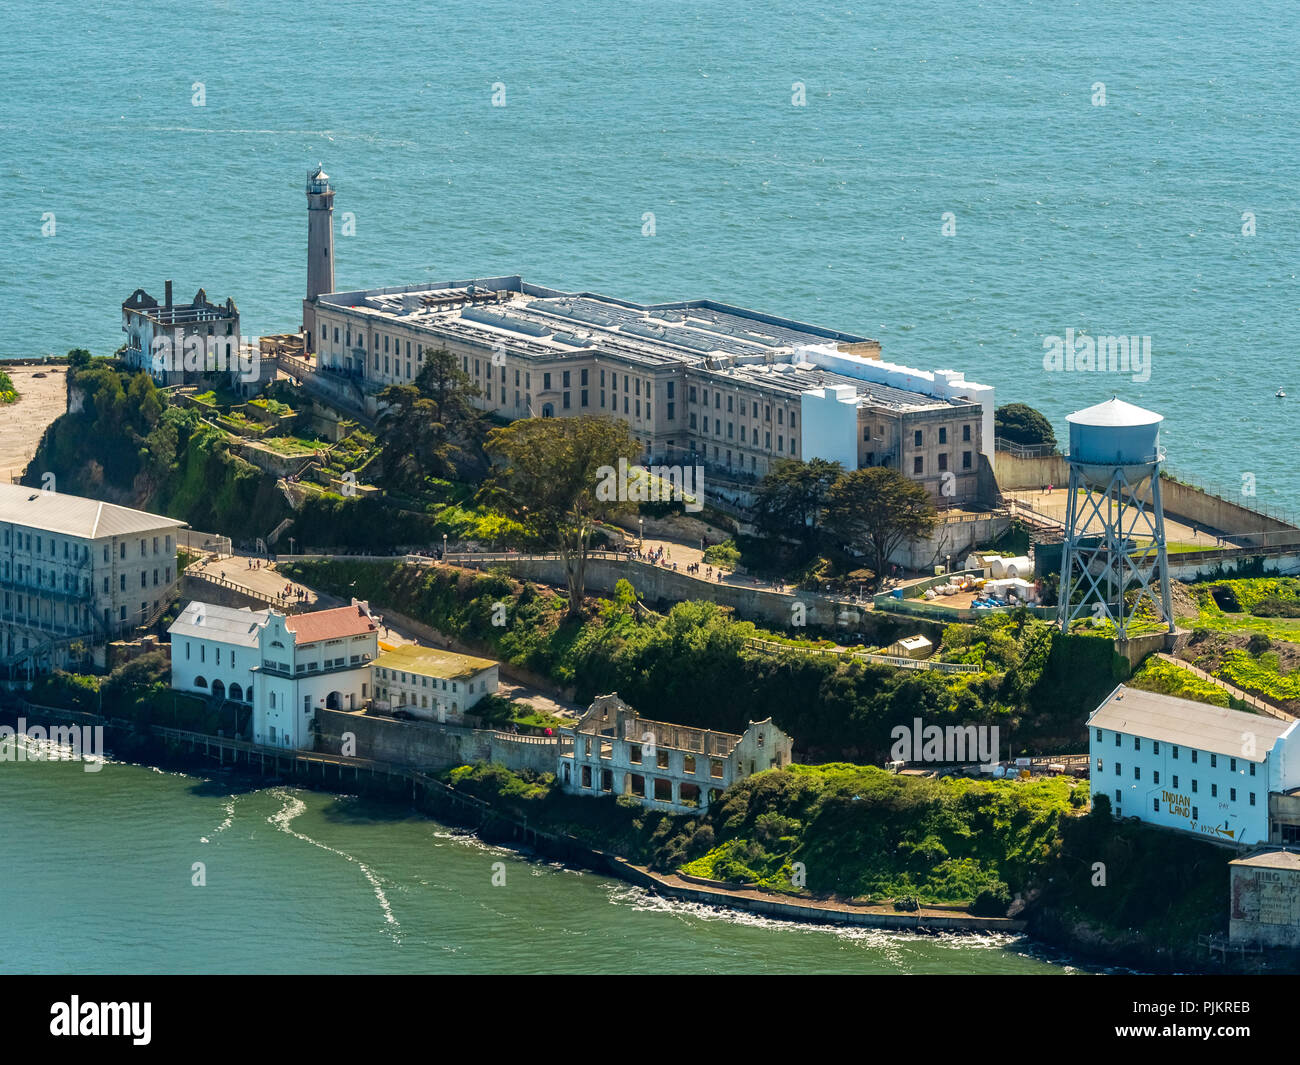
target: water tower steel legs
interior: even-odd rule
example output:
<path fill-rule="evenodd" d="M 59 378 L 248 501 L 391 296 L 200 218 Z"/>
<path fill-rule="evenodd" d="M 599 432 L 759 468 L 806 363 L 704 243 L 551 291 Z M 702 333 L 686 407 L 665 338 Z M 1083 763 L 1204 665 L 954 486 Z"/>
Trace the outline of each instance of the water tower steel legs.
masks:
<path fill-rule="evenodd" d="M 1174 626 L 1168 571 L 1163 513 L 1158 470 L 1142 469 L 1142 478 L 1131 484 L 1123 467 L 1114 468 L 1106 485 L 1087 479 L 1079 468 L 1072 464 L 1061 570 L 1059 621 L 1064 632 L 1080 615 L 1107 618 L 1116 623 L 1118 639 L 1127 639 L 1128 622 L 1145 599 L 1173 632 Z M 1150 478 L 1152 500 L 1149 509 L 1139 493 L 1142 483 Z M 1138 593 L 1131 610 L 1127 607 L 1126 594 L 1134 588 Z M 1102 526 L 1100 532 L 1089 532 L 1094 519 Z M 1138 536 L 1150 541 L 1139 548 Z M 1072 602 L 1077 592 L 1083 592 L 1078 603 Z"/>

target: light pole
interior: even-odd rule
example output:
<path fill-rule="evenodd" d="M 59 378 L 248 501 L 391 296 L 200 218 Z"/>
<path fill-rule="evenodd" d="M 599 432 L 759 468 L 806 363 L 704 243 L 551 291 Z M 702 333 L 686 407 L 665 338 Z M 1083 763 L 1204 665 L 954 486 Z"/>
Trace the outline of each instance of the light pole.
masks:
<path fill-rule="evenodd" d="M 639 532 L 642 550 L 644 550 L 644 518 L 643 516 L 639 518 Z"/>
<path fill-rule="evenodd" d="M 443 562 L 446 562 L 448 536 L 444 532 L 443 537 Z"/>

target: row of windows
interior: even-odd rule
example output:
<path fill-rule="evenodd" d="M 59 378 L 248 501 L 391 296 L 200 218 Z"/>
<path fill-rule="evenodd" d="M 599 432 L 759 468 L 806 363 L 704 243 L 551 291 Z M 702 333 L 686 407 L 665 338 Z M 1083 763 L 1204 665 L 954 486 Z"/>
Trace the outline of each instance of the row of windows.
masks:
<path fill-rule="evenodd" d="M 439 689 L 439 679 L 385 668 L 379 669 L 381 679 L 408 684 L 419 687 Z M 447 679 L 441 679 L 441 691 L 449 691 Z M 457 682 L 450 681 L 450 691 L 455 694 L 458 690 Z M 467 686 L 467 692 L 474 692 L 474 682 L 470 682 Z M 488 682 L 484 681 L 482 685 L 482 690 L 486 690 Z"/>
<path fill-rule="evenodd" d="M 89 594 L 90 588 L 90 577 L 81 577 L 79 583 L 76 574 L 64 573 L 61 582 L 55 569 L 47 571 L 31 566 L 15 563 L 13 567 L 13 580 L 18 583 L 27 583 L 36 588 L 62 589 L 63 592 Z M 152 586 L 157 587 L 160 583 L 160 572 L 164 583 L 170 584 L 172 579 L 172 568 L 168 566 L 163 569 L 141 570 L 140 575 L 140 588 L 150 587 L 150 573 L 152 573 Z M 102 594 L 110 594 L 110 578 L 106 575 L 102 579 Z M 125 592 L 127 588 L 127 575 L 123 572 L 119 577 L 119 590 Z M 3 576 L 5 580 L 10 580 L 10 565 L 7 561 L 4 565 Z"/>
<path fill-rule="evenodd" d="M 948 444 L 948 426 L 940 426 L 937 430 L 937 444 L 942 445 Z M 914 447 L 925 447 L 924 429 L 916 429 L 913 433 Z M 962 424 L 961 442 L 971 442 L 972 438 L 970 424 Z M 863 433 L 864 441 L 868 440 L 870 427 L 866 426 Z M 884 436 L 884 426 L 878 426 L 878 434 L 882 439 Z"/>
<path fill-rule="evenodd" d="M 1160 785 L 1160 774 L 1159 770 L 1152 770 L 1152 785 Z M 1191 778 L 1191 793 L 1199 793 L 1199 782 L 1197 778 Z M 1174 790 L 1180 787 L 1178 774 L 1173 774 L 1170 785 Z M 1210 788 L 1211 797 L 1218 797 L 1218 784 L 1211 781 Z M 1113 767 L 1115 777 L 1122 775 L 1122 764 L 1117 761 Z M 1141 781 L 1141 767 L 1135 766 L 1133 770 L 1134 781 Z M 1232 786 L 1229 790 L 1229 801 L 1236 801 L 1237 789 Z M 1104 760 L 1098 757 L 1096 766 L 1098 774 L 1104 770 Z M 1256 792 L 1249 792 L 1249 805 L 1254 806 L 1256 802 Z"/>
<path fill-rule="evenodd" d="M 937 472 L 949 471 L 949 456 L 947 452 L 942 452 L 937 455 Z M 923 475 L 925 471 L 924 457 L 918 455 L 913 457 L 913 475 Z M 972 469 L 973 455 L 972 451 L 963 451 L 961 467 L 964 471 Z M 869 453 L 866 465 L 874 465 L 874 453 Z"/>
<path fill-rule="evenodd" d="M 25 533 L 7 525 L 3 531 L 2 546 L 26 551 L 38 556 L 46 554 L 46 545 L 48 541 L 48 557 L 57 558 L 61 554 L 64 561 L 84 561 L 89 559 L 90 545 L 71 540 L 60 540 L 53 536 L 44 537 L 40 534 Z M 151 538 L 153 556 L 159 554 L 161 545 L 163 550 L 169 554 L 172 550 L 172 536 L 156 537 Z M 139 557 L 149 557 L 150 538 L 140 538 L 139 543 Z M 118 546 L 120 559 L 125 560 L 127 556 L 127 543 L 124 539 Z M 110 562 L 110 545 L 104 544 L 103 549 L 103 562 Z"/>
<path fill-rule="evenodd" d="M 724 423 L 720 418 L 714 418 L 711 424 L 709 416 L 704 416 L 701 423 L 697 425 L 697 415 L 693 411 L 689 416 L 689 428 L 700 430 L 702 434 L 709 434 L 711 430 L 714 436 L 721 437 Z M 752 447 L 758 447 L 758 430 L 752 430 L 751 439 L 747 439 L 745 425 L 740 425 L 739 443 L 747 443 Z M 725 426 L 726 430 L 726 439 L 731 440 L 735 439 L 735 426 L 733 422 L 727 422 Z M 777 453 L 784 453 L 786 440 L 784 434 L 777 434 Z M 764 448 L 770 451 L 772 447 L 772 433 L 767 430 L 764 434 Z M 789 443 L 789 453 L 793 455 L 797 451 L 795 438 L 791 436 Z"/>
<path fill-rule="evenodd" d="M 722 391 L 715 389 L 713 395 L 713 408 L 720 411 L 722 403 Z M 777 425 L 786 425 L 786 410 L 778 406 L 776 414 Z M 700 403 L 705 408 L 710 406 L 709 389 L 702 387 Z M 772 422 L 772 408 L 770 404 L 763 404 L 763 421 Z M 728 394 L 726 398 L 726 409 L 728 413 L 734 413 L 734 395 Z M 697 403 L 697 386 L 689 386 L 688 400 L 692 403 Z M 751 417 L 756 421 L 759 417 L 759 405 L 757 401 L 751 401 L 752 410 Z M 788 417 L 790 429 L 795 429 L 797 422 L 797 414 L 790 410 Z M 745 399 L 740 401 L 740 413 L 744 415 Z"/>
<path fill-rule="evenodd" d="M 1209 768 L 1218 768 L 1219 755 L 1213 752 L 1208 752 Z M 1228 771 L 1232 773 L 1238 772 L 1238 758 L 1228 757 Z M 1180 746 L 1169 744 L 1171 759 L 1177 760 L 1180 758 Z M 1153 754 L 1160 755 L 1160 741 L 1148 740 Z M 1200 751 L 1189 748 L 1191 764 L 1198 764 Z M 1133 750 L 1142 751 L 1142 737 L 1133 736 Z M 1256 776 L 1256 762 L 1246 761 L 1250 777 Z M 1114 747 L 1122 747 L 1123 734 L 1116 732 L 1114 736 Z M 1095 739 L 1100 744 L 1104 739 L 1104 729 L 1096 728 Z"/>

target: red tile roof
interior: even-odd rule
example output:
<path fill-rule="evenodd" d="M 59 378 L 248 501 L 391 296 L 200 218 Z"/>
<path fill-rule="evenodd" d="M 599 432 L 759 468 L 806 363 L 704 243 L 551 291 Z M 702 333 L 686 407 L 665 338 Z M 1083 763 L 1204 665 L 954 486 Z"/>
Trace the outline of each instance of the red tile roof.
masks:
<path fill-rule="evenodd" d="M 376 623 L 359 605 L 350 606 L 288 616 L 285 622 L 286 629 L 296 634 L 296 642 L 300 645 L 324 640 L 348 637 L 376 631 Z"/>

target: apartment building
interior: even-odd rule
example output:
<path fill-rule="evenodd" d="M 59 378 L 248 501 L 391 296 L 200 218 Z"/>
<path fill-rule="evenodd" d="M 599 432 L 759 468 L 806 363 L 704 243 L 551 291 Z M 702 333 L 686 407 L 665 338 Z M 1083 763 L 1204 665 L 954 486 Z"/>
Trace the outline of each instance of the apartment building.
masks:
<path fill-rule="evenodd" d="M 176 534 L 184 522 L 92 499 L 11 484 L 0 484 L 0 669 L 26 674 L 66 666 L 73 643 L 85 644 L 102 663 L 105 644 L 153 621 L 174 597 L 179 580 L 176 557 Z"/>

